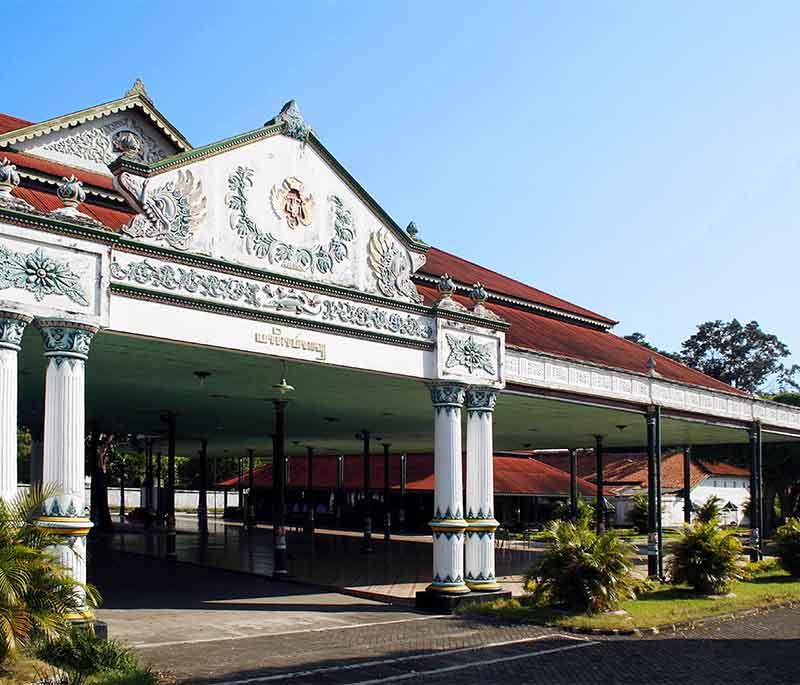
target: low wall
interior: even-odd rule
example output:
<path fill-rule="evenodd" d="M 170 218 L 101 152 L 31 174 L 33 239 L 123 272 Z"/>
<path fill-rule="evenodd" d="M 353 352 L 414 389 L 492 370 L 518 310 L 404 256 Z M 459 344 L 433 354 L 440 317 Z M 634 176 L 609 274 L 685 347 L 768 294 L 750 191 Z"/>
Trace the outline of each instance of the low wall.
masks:
<path fill-rule="evenodd" d="M 175 490 L 175 510 L 183 510 L 196 511 L 199 503 L 199 490 Z M 130 510 L 141 506 L 143 491 L 138 488 L 125 488 L 125 508 Z M 222 510 L 225 500 L 224 491 L 209 490 L 207 494 L 207 508 Z M 119 487 L 109 487 L 108 492 L 109 507 L 113 509 L 119 509 L 121 499 Z M 230 508 L 238 506 L 238 490 L 228 490 L 227 504 Z M 91 502 L 91 493 L 88 486 L 85 491 L 85 500 L 88 507 Z M 28 484 L 20 484 L 18 489 L 23 490 L 28 488 Z"/>

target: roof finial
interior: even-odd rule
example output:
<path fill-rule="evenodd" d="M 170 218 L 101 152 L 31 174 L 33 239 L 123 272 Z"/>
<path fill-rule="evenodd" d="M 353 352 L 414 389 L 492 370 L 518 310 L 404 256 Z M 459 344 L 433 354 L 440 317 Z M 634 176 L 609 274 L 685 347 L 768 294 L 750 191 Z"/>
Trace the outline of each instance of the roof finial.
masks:
<path fill-rule="evenodd" d="M 12 195 L 12 191 L 20 185 L 20 176 L 15 167 L 5 156 L 0 162 L 0 206 L 9 207 L 13 209 L 28 210 L 32 209 L 31 205 L 22 199 Z"/>
<path fill-rule="evenodd" d="M 57 186 L 57 195 L 64 204 L 64 207 L 58 208 L 51 211 L 52 214 L 70 221 L 80 223 L 94 227 L 103 227 L 102 223 L 94 218 L 80 211 L 77 207 L 86 200 L 86 193 L 83 187 L 83 183 L 74 174 L 69 177 L 64 177 L 61 184 Z"/>
<path fill-rule="evenodd" d="M 648 371 L 648 375 L 652 377 L 660 377 L 660 374 L 656 371 L 657 363 L 653 356 L 649 356 L 646 362 L 646 367 Z"/>
<path fill-rule="evenodd" d="M 142 79 L 137 77 L 132 86 L 125 94 L 126 97 L 137 96 L 142 96 L 148 99 L 150 99 L 143 82 Z"/>
<path fill-rule="evenodd" d="M 407 234 L 414 240 L 418 240 L 417 236 L 419 232 L 418 228 L 414 221 L 410 221 L 406 229 Z"/>
<path fill-rule="evenodd" d="M 285 122 L 286 126 L 283 133 L 288 136 L 297 139 L 303 143 L 307 142 L 309 136 L 312 130 L 302 115 L 296 101 L 292 99 L 285 104 L 278 115 L 274 118 L 276 123 Z"/>

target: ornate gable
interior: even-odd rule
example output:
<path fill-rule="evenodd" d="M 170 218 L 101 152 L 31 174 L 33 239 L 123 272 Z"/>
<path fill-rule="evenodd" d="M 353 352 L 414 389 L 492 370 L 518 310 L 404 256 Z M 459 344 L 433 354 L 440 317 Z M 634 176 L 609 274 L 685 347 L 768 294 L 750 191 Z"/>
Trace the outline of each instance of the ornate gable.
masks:
<path fill-rule="evenodd" d="M 290 103 L 262 129 L 152 165 L 135 164 L 124 158 L 114 165 L 118 187 L 141 212 L 121 231 L 131 238 L 180 251 L 205 255 L 219 260 L 318 283 L 349 288 L 409 302 L 422 301 L 409 276 L 424 263 L 425 246 L 411 235 L 403 234 L 313 136 L 294 103 Z"/>
<path fill-rule="evenodd" d="M 157 111 L 147 95 L 142 82 L 138 80 L 122 99 L 72 114 L 21 128 L 0 136 L 0 147 L 9 147 L 63 164 L 109 175 L 108 165 L 122 155 L 146 164 L 152 164 L 192 147 Z"/>

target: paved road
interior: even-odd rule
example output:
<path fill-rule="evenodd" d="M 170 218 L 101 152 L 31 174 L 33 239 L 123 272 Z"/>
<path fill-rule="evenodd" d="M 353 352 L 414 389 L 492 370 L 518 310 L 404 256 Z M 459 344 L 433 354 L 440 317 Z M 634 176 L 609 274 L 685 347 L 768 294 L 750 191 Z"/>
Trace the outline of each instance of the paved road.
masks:
<path fill-rule="evenodd" d="M 110 635 L 134 645 L 144 660 L 181 683 L 201 685 L 266 685 L 270 683 L 389 683 L 393 682 L 468 683 L 720 683 L 800 683 L 800 662 L 795 651 L 800 644 L 800 609 L 779 609 L 738 619 L 711 623 L 694 631 L 633 638 L 588 638 L 531 626 L 453 617 L 439 617 L 297 585 L 273 583 L 257 577 L 116 553 L 109 555 L 95 554 L 93 565 L 106 598 L 106 608 L 98 613 L 109 622 Z"/>
<path fill-rule="evenodd" d="M 800 636 L 800 611 L 781 609 L 759 615 L 712 625 L 691 632 L 634 638 L 599 639 L 560 634 L 540 628 L 508 625 L 455 618 L 433 618 L 281 636 L 240 640 L 227 643 L 223 649 L 207 644 L 141 652 L 161 667 L 168 667 L 183 683 L 230 685 L 264 685 L 275 682 L 298 684 L 423 682 L 428 683 L 649 683 L 724 683 L 728 685 L 762 683 L 799 683 L 800 675 L 796 650 Z"/>

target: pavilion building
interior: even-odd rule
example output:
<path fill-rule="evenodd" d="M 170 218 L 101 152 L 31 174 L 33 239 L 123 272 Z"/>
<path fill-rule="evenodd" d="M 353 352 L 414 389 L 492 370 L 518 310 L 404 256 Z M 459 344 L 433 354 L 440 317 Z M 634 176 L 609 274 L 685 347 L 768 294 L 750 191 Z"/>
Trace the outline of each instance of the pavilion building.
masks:
<path fill-rule="evenodd" d="M 757 488 L 761 442 L 800 440 L 800 410 L 758 399 L 613 334 L 614 320 L 432 247 L 412 221 L 402 230 L 322 143 L 292 100 L 262 126 L 208 145 L 193 147 L 138 83 L 121 98 L 37 123 L 0 116 L 0 486 L 6 497 L 16 490 L 17 424 L 31 427 L 40 461 L 37 477 L 60 488 L 46 504 L 39 523 L 64 537 L 60 559 L 82 581 L 85 576 L 84 540 L 90 526 L 84 500 L 84 452 L 100 432 L 152 435 L 169 459 L 167 486 L 174 489 L 174 454 L 240 454 L 250 449 L 278 460 L 313 449 L 340 454 L 382 454 L 375 435 L 391 445 L 392 454 L 432 452 L 434 457 L 431 596 L 454 596 L 499 589 L 494 574 L 494 452 L 558 447 L 647 448 L 649 485 L 655 487 L 660 446 L 751 443 L 753 488 Z M 274 572 L 282 576 L 287 570 L 283 469 L 275 470 Z M 654 509 L 649 553 L 652 572 L 659 556 Z M 174 512 L 169 512 L 167 556 L 174 559 Z M 371 534 L 372 516 L 364 515 L 365 539 Z M 760 545 L 755 516 L 753 547 Z"/>

